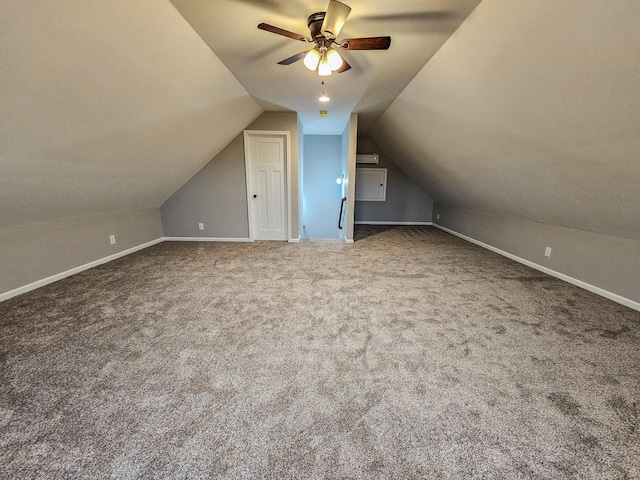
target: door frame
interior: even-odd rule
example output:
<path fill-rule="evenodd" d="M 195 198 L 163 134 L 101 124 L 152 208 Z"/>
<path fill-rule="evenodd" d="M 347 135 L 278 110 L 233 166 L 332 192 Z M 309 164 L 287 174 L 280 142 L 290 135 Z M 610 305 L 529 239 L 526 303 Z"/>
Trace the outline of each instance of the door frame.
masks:
<path fill-rule="evenodd" d="M 293 239 L 291 233 L 291 170 L 290 166 L 291 158 L 290 131 L 249 130 L 244 130 L 245 181 L 246 180 L 247 215 L 249 230 L 249 241 L 254 243 L 255 237 L 253 223 L 251 203 L 252 198 L 251 191 L 251 169 L 248 144 L 251 137 L 262 137 L 266 136 L 273 137 L 281 137 L 284 141 L 284 147 L 285 191 L 286 200 L 285 205 L 286 210 L 285 219 L 286 224 L 285 227 L 287 241 L 292 243 Z"/>

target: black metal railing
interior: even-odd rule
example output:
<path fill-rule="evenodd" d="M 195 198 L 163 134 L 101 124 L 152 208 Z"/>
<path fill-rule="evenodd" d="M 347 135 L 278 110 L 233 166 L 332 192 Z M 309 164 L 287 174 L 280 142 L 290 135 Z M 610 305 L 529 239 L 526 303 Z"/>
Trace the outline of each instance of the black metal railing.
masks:
<path fill-rule="evenodd" d="M 343 197 L 341 203 L 339 217 L 338 223 L 338 227 L 341 231 L 343 228 L 343 219 L 345 211 L 344 207 L 347 200 L 347 197 Z"/>

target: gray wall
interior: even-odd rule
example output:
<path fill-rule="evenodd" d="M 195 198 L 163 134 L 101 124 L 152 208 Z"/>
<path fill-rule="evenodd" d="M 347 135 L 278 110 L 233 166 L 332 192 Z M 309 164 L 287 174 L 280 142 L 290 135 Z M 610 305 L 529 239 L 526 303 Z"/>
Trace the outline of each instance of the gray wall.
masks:
<path fill-rule="evenodd" d="M 352 244 L 354 240 L 355 191 L 356 163 L 358 120 L 358 114 L 352 113 L 349 121 L 342 134 L 343 140 L 343 149 L 346 161 L 343 166 L 345 169 L 345 177 L 343 185 L 347 187 L 343 189 L 343 196 L 347 197 L 344 232 L 345 241 Z"/>
<path fill-rule="evenodd" d="M 165 237 L 208 237 L 245 239 L 249 237 L 247 209 L 243 135 L 240 134 L 184 185 L 173 194 L 160 208 Z M 204 223 L 204 231 L 198 230 L 198 223 Z"/>
<path fill-rule="evenodd" d="M 358 153 L 376 153 L 380 155 L 379 165 L 363 165 L 363 167 L 380 168 L 387 168 L 387 180 L 386 201 L 382 202 L 376 201 L 355 201 L 355 222 L 381 222 L 398 223 L 431 222 L 433 203 L 431 198 L 394 163 L 391 156 L 383 151 L 367 136 L 358 136 L 358 144 L 357 149 Z"/>
<path fill-rule="evenodd" d="M 249 229 L 247 213 L 245 165 L 243 133 L 240 133 L 217 155 L 170 197 L 160 208 L 165 237 L 187 237 L 249 239 Z M 298 196 L 298 122 L 296 113 L 269 112 L 263 114 L 255 121 L 248 126 L 246 130 L 290 131 L 291 157 L 289 164 L 291 175 L 291 229 L 293 238 L 297 238 L 299 229 Z M 198 223 L 204 223 L 204 231 L 198 230 Z"/>
<path fill-rule="evenodd" d="M 341 136 L 341 174 L 343 175 L 341 189 L 341 199 L 348 196 L 349 157 L 350 151 L 350 125 L 351 121 L 349 121 L 346 126 Z M 342 228 L 339 233 L 339 238 L 346 240 L 346 226 L 348 218 L 353 216 L 348 207 L 348 200 L 344 204 L 343 209 Z"/>
<path fill-rule="evenodd" d="M 640 60 L 640 1 L 564 0 L 491 0 L 482 2 L 393 102 L 368 133 L 373 139 L 394 156 L 394 161 L 437 202 L 507 215 L 576 229 L 640 240 L 640 169 L 638 163 L 640 148 Z"/>
<path fill-rule="evenodd" d="M 451 206 L 437 203 L 434 208 L 433 222 L 442 226 L 542 266 L 636 302 L 640 302 L 640 241 L 538 222 L 520 218 L 478 210 Z M 550 257 L 544 257 L 544 249 L 548 246 L 553 249 Z"/>
<path fill-rule="evenodd" d="M 298 134 L 297 133 L 298 166 L 298 173 L 297 177 L 298 181 L 298 192 L 302 195 L 304 183 L 303 176 L 304 178 L 304 171 L 302 159 L 303 159 L 304 143 L 304 131 L 303 124 L 298 116 L 297 122 Z M 301 232 L 303 223 L 302 219 L 303 215 L 301 202 L 298 211 L 298 222 L 299 230 L 292 230 L 292 238 L 297 239 L 301 238 Z M 292 176 L 292 181 L 293 183 L 295 177 Z"/>
<path fill-rule="evenodd" d="M 159 206 L 229 142 L 248 124 L 262 113 L 262 109 L 221 61 L 190 26 L 170 2 L 150 0 L 127 2 L 107 0 L 95 2 L 49 2 L 25 1 L 0 3 L 0 56 L 1 60 L 0 93 L 0 228 L 49 223 Z"/>
<path fill-rule="evenodd" d="M 126 250 L 162 238 L 162 228 L 158 208 L 147 209 L 86 217 L 64 221 L 14 227 L 0 230 L 0 295 L 10 291 Z M 108 235 L 116 235 L 116 244 L 111 246 Z"/>

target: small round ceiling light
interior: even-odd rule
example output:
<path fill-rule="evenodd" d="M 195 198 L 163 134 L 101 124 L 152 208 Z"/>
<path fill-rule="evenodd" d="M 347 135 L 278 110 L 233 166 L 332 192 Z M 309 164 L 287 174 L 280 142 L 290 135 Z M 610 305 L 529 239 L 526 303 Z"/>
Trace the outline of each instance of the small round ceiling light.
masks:
<path fill-rule="evenodd" d="M 322 93 L 318 100 L 321 102 L 325 102 L 325 103 L 330 101 L 330 97 L 327 96 L 325 92 L 324 83 L 324 79 L 322 82 Z"/>

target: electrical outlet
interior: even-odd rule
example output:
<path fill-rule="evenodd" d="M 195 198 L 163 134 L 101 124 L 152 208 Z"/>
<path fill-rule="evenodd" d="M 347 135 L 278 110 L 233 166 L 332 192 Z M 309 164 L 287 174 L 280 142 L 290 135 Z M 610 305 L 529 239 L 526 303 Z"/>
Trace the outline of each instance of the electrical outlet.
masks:
<path fill-rule="evenodd" d="M 110 234 L 109 239 L 111 245 L 116 244 L 116 237 L 115 235 L 111 235 Z"/>
<path fill-rule="evenodd" d="M 551 255 L 551 251 L 552 251 L 551 247 L 546 247 L 545 250 L 544 254 L 546 257 L 550 257 Z"/>
<path fill-rule="evenodd" d="M 440 219 L 440 215 L 439 212 L 436 216 L 436 219 L 439 220 Z"/>
<path fill-rule="evenodd" d="M 204 224 L 202 223 L 198 223 L 198 227 L 200 231 L 201 229 L 201 231 L 204 230 Z"/>

